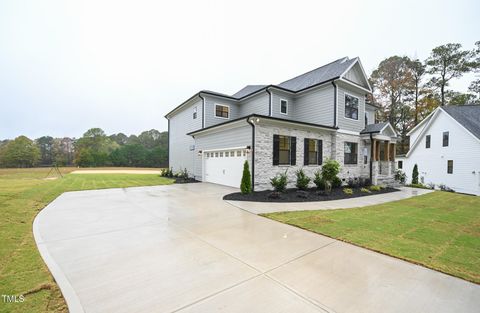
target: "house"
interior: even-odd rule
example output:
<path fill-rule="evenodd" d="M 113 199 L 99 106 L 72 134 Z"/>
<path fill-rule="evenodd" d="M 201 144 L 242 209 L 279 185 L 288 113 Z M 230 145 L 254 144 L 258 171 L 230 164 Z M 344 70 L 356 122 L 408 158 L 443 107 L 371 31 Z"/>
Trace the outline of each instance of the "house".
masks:
<path fill-rule="evenodd" d="M 407 134 L 410 138 L 410 150 L 405 156 L 395 158 L 399 168 L 407 174 L 407 182 L 411 182 L 411 178 L 414 165 L 417 164 L 419 173 L 419 182 L 425 184 L 433 184 L 437 187 L 444 185 L 458 192 L 480 195 L 480 105 L 466 105 L 462 106 L 452 106 L 438 107 Z"/>
<path fill-rule="evenodd" d="M 397 135 L 389 123 L 375 123 L 375 107 L 365 101 L 367 95 L 371 93 L 371 88 L 359 58 L 350 59 L 345 57 L 276 85 L 249 85 L 232 95 L 209 91 L 200 91 L 167 114 L 169 129 L 169 164 L 176 172 L 185 169 L 198 180 L 239 188 L 244 161 L 249 160 L 254 190 L 270 189 L 270 178 L 287 170 L 290 182 L 289 186 L 293 186 L 295 179 L 295 171 L 302 167 L 311 178 L 327 158 L 338 160 L 342 168 L 340 176 L 343 180 L 351 179 L 368 178 L 375 183 L 391 184 L 395 165 L 395 146 Z"/>

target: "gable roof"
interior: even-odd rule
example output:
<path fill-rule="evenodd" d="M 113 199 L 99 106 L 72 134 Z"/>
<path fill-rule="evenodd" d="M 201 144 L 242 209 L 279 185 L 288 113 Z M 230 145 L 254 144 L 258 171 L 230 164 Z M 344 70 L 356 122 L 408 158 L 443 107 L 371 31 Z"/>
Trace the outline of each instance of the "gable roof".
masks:
<path fill-rule="evenodd" d="M 455 106 L 446 106 L 441 108 L 452 117 L 460 124 L 469 131 L 475 136 L 480 139 L 480 105 L 463 105 Z"/>
<path fill-rule="evenodd" d="M 398 137 L 398 135 L 395 130 L 391 125 L 389 122 L 382 122 L 380 123 L 370 124 L 366 125 L 365 129 L 364 129 L 359 133 L 361 134 L 378 133 L 382 133 L 385 129 L 389 128 L 391 131 L 395 136 L 396 137 Z"/>
<path fill-rule="evenodd" d="M 202 93 L 222 97 L 236 101 L 236 100 L 240 100 L 258 92 L 266 91 L 270 88 L 274 88 L 293 93 L 297 93 L 316 86 L 338 79 L 351 84 L 352 82 L 343 79 L 343 77 L 355 64 L 359 64 L 363 74 L 366 77 L 365 73 L 358 57 L 351 59 L 344 57 L 303 74 L 283 82 L 277 85 L 248 85 L 243 88 L 232 95 L 228 95 L 212 91 L 204 90 L 197 93 L 165 115 L 166 118 L 194 98 L 201 95 Z M 372 92 L 367 79 L 368 90 L 357 84 L 354 85 L 368 92 Z"/>
<path fill-rule="evenodd" d="M 308 72 L 283 82 L 278 85 L 279 86 L 293 91 L 297 91 L 302 90 L 307 88 L 321 83 L 327 81 L 338 78 L 354 64 L 358 59 L 356 58 L 352 59 L 348 59 L 348 57 L 344 57 L 327 64 Z"/>

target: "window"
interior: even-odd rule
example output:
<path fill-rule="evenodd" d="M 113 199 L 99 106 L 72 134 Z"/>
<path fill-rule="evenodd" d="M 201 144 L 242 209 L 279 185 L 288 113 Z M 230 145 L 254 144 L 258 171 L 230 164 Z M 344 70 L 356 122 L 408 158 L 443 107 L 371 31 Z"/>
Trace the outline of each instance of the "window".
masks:
<path fill-rule="evenodd" d="M 221 118 L 229 118 L 229 106 L 224 105 L 220 105 L 216 104 L 215 107 L 215 116 Z"/>
<path fill-rule="evenodd" d="M 235 156 L 235 152 L 233 151 L 230 152 L 230 157 L 234 157 Z"/>
<path fill-rule="evenodd" d="M 447 173 L 449 174 L 453 174 L 453 160 L 448 160 L 447 163 Z"/>
<path fill-rule="evenodd" d="M 243 151 L 239 150 L 237 152 L 237 157 L 241 157 L 242 156 L 242 152 Z"/>
<path fill-rule="evenodd" d="M 430 148 L 431 144 L 431 135 L 426 135 L 426 143 L 425 141 L 426 145 L 426 148 Z"/>
<path fill-rule="evenodd" d="M 447 131 L 448 132 L 443 132 L 443 147 L 445 147 L 449 146 L 449 132 Z"/>
<path fill-rule="evenodd" d="M 369 113 L 365 112 L 365 126 L 368 125 L 368 114 Z"/>
<path fill-rule="evenodd" d="M 273 165 L 296 165 L 296 137 L 277 135 L 273 135 Z"/>
<path fill-rule="evenodd" d="M 197 117 L 197 107 L 194 107 L 193 110 L 193 119 L 196 119 Z"/>
<path fill-rule="evenodd" d="M 344 145 L 344 164 L 357 164 L 357 156 L 358 152 L 357 148 L 358 144 L 357 143 L 349 142 L 345 142 Z"/>
<path fill-rule="evenodd" d="M 311 139 L 305 138 L 304 141 L 304 165 L 318 165 L 322 164 L 323 155 L 322 153 L 323 147 L 322 140 Z"/>
<path fill-rule="evenodd" d="M 215 152 L 215 157 L 218 157 L 218 152 Z"/>
<path fill-rule="evenodd" d="M 359 99 L 356 97 L 346 94 L 345 95 L 345 117 L 353 119 L 358 120 L 358 103 Z"/>
<path fill-rule="evenodd" d="M 280 102 L 280 113 L 283 114 L 288 114 L 288 102 L 287 100 L 281 99 Z"/>
<path fill-rule="evenodd" d="M 403 161 L 398 161 L 398 166 L 397 164 L 398 169 L 402 169 L 403 167 Z"/>
<path fill-rule="evenodd" d="M 223 157 L 223 152 L 220 152 L 219 155 L 219 157 Z"/>

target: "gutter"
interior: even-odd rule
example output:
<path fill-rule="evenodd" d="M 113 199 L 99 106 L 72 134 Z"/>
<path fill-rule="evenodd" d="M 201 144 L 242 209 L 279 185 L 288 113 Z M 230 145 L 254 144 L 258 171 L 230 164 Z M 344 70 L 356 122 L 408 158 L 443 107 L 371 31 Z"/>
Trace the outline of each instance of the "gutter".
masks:
<path fill-rule="evenodd" d="M 373 153 L 374 155 L 373 146 L 373 135 L 374 134 L 370 133 L 370 141 L 371 145 L 370 158 L 369 171 L 370 183 L 373 184 Z"/>
<path fill-rule="evenodd" d="M 334 87 L 334 124 L 333 122 L 334 127 L 337 127 L 337 85 L 336 85 L 334 80 L 333 79 L 332 84 Z"/>
<path fill-rule="evenodd" d="M 170 119 L 167 119 L 168 123 L 168 131 L 167 142 L 168 152 L 167 159 L 168 167 L 170 170 L 170 150 L 171 152 L 170 147 Z"/>
<path fill-rule="evenodd" d="M 272 116 L 272 95 L 269 89 L 267 88 L 269 87 L 266 87 L 266 91 L 269 95 L 269 116 Z"/>
<path fill-rule="evenodd" d="M 251 157 L 251 167 L 252 171 L 251 175 L 252 183 L 252 191 L 254 191 L 255 173 L 255 125 L 250 119 L 250 117 L 247 117 L 246 121 L 252 126 L 252 138 Z"/>
<path fill-rule="evenodd" d="M 202 101 L 202 128 L 206 127 L 205 126 L 205 98 L 202 97 L 201 92 L 199 92 L 198 95 Z"/>

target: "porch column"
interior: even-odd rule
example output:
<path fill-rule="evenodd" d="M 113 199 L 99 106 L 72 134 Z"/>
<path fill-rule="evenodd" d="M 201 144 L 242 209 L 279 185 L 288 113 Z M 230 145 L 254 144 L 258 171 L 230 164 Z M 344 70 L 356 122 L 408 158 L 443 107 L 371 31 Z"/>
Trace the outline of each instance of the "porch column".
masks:
<path fill-rule="evenodd" d="M 373 152 L 371 156 L 371 157 L 373 161 L 377 161 L 377 156 L 376 141 L 374 138 L 372 141 L 372 146 L 373 146 L 372 150 Z"/>
<path fill-rule="evenodd" d="M 386 154 L 384 162 L 385 161 L 390 161 L 390 143 L 387 141 L 385 141 L 385 146 L 386 150 L 385 148 L 386 152 L 385 150 Z"/>

